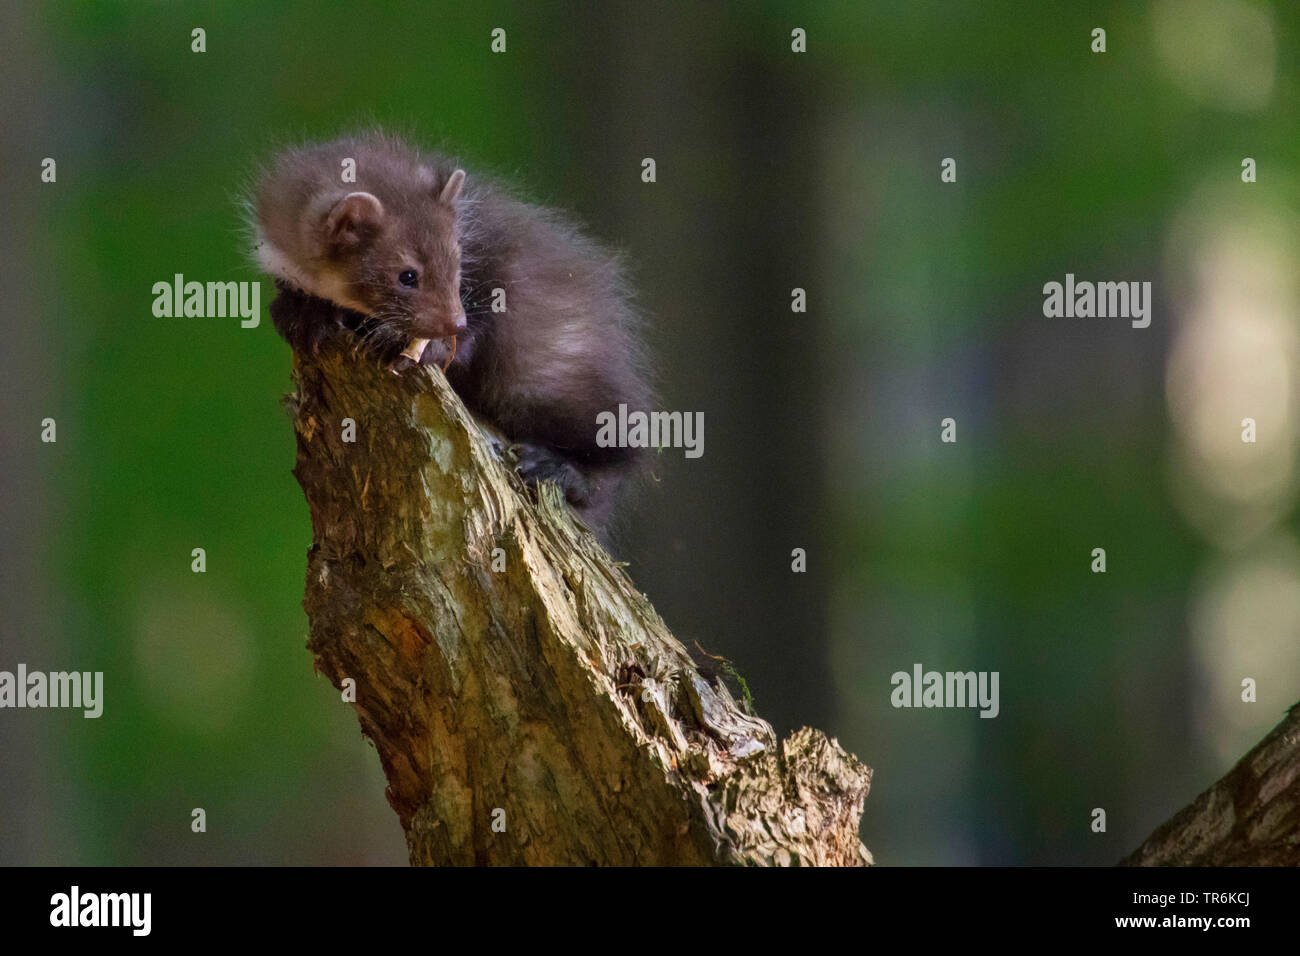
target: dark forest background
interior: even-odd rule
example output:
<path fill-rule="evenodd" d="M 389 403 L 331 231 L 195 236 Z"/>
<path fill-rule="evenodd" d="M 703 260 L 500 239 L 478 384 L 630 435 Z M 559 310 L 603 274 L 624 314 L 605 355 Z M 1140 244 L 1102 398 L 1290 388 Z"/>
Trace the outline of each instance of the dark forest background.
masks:
<path fill-rule="evenodd" d="M 623 539 L 631 574 L 678 635 L 733 660 L 777 730 L 818 725 L 876 769 L 862 833 L 880 864 L 1097 864 L 1113 862 L 1224 771 L 1300 697 L 1300 560 L 1296 543 L 1298 228 L 1300 7 L 1290 2 L 707 3 L 115 3 L 6 6 L 0 17 L 5 201 L 0 519 L 0 668 L 104 670 L 105 713 L 0 711 L 0 863 L 400 863 L 406 853 L 374 753 L 330 685 L 313 675 L 300 600 L 310 529 L 284 411 L 290 355 L 268 322 L 153 318 L 151 286 L 162 279 L 255 280 L 234 200 L 248 172 L 280 144 L 378 122 L 519 183 L 533 199 L 565 208 L 626 254 L 651 331 L 664 408 L 705 412 L 705 457 L 666 454 Z M 1002 714 L 891 708 L 890 675 L 919 661 L 928 669 L 1000 671 Z M 1153 323 L 1043 318 L 1041 288 L 1065 276 L 1154 282 Z M 206 808 L 208 832 L 190 833 L 190 808 Z M 58 444 L 39 442 L 44 417 L 58 420 Z M 1245 416 L 1259 421 L 1258 444 L 1239 441 Z M 957 420 L 958 443 L 939 443 L 942 418 Z M 1240 702 L 1242 678 L 1259 681 L 1258 703 Z M 790 313 L 792 288 L 807 289 L 808 313 Z M 1108 833 L 1089 831 L 1092 808 L 1107 809 Z M 39 182 L 45 156 L 57 158 L 57 184 Z M 494 27 L 507 30 L 507 53 L 488 52 Z M 957 159 L 958 182 L 940 182 L 942 158 Z M 807 30 L 808 53 L 791 53 L 792 28 Z M 209 570 L 191 574 L 190 549 L 202 546 Z M 808 572 L 790 572 L 794 547 L 808 550 Z M 190 52 L 192 28 L 206 29 L 207 53 Z M 1108 552 L 1107 573 L 1090 573 L 1094 547 Z M 1107 29 L 1107 53 L 1091 52 L 1093 27 Z M 656 159 L 658 182 L 641 182 L 642 158 Z M 1246 156 L 1258 161 L 1258 183 L 1240 181 Z"/>

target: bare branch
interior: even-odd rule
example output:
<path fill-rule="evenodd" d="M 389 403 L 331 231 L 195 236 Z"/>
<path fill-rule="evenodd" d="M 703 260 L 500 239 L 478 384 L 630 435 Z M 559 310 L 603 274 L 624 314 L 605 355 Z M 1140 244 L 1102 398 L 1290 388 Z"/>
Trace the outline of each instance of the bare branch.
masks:
<path fill-rule="evenodd" d="M 1291 708 L 1286 717 L 1224 777 L 1154 832 L 1137 850 L 1122 861 L 1121 865 L 1142 866 L 1176 865 L 1219 866 L 1300 866 L 1300 703 Z"/>

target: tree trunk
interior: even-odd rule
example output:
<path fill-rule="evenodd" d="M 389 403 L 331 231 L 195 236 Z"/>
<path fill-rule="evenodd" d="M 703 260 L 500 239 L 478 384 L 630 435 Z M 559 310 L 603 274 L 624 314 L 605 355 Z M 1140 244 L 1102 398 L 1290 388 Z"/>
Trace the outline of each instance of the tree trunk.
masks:
<path fill-rule="evenodd" d="M 805 727 L 779 742 L 769 724 L 741 709 L 723 683 L 702 674 L 618 564 L 573 519 L 554 488 L 547 486 L 535 501 L 501 460 L 501 440 L 475 422 L 437 369 L 414 369 L 397 376 L 331 342 L 317 358 L 294 357 L 295 394 L 286 399 L 298 439 L 296 475 L 304 490 L 313 525 L 305 601 L 316 665 L 351 701 L 380 758 L 413 864 L 636 864 L 864 865 L 873 861 L 857 832 L 873 771 L 820 732 Z M 1126 865 L 1300 865 L 1300 704 L 1236 767 L 1122 861 Z"/>
<path fill-rule="evenodd" d="M 1153 833 L 1122 865 L 1300 866 L 1300 702 L 1292 707 L 1285 718 L 1223 778 Z"/>
<path fill-rule="evenodd" d="M 355 687 L 354 708 L 388 775 L 388 800 L 399 816 L 413 864 L 638 864 L 862 865 L 872 861 L 857 832 L 872 771 L 819 731 L 805 728 L 778 742 L 771 725 L 743 711 L 722 682 L 703 676 L 623 570 L 573 520 L 550 486 L 533 501 L 437 370 L 414 369 L 398 376 L 327 344 L 318 358 L 294 356 L 296 394 L 286 399 L 298 438 L 296 476 L 304 489 L 313 525 L 305 601 L 316 667 L 347 695 Z M 355 441 L 347 441 L 346 419 L 355 421 Z"/>

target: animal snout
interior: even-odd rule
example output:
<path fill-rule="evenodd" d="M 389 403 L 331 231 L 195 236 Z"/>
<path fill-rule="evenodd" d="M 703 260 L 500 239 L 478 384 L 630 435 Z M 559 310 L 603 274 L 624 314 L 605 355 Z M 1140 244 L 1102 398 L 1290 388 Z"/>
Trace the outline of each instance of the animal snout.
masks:
<path fill-rule="evenodd" d="M 445 338 L 461 334 L 467 329 L 467 318 L 462 308 L 451 311 L 439 312 L 429 316 L 418 325 L 417 332 L 425 338 Z"/>

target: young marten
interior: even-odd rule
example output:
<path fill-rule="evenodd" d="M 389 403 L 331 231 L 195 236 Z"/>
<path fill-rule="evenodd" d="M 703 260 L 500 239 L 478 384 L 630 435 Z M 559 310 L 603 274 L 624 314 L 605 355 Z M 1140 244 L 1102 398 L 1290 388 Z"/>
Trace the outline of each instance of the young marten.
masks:
<path fill-rule="evenodd" d="M 619 484 L 638 465 L 639 449 L 598 446 L 598 412 L 650 408 L 650 397 L 637 321 L 617 258 L 583 234 L 560 213 L 519 201 L 505 188 L 477 174 L 468 175 L 447 157 L 418 153 L 397 139 L 377 134 L 291 149 L 279 155 L 259 178 L 252 201 L 258 263 L 277 278 L 280 294 L 269 309 L 278 332 L 299 352 L 310 352 L 341 327 L 397 372 L 414 366 L 411 360 L 444 366 L 449 382 L 469 408 L 496 426 L 512 443 L 517 469 L 527 482 L 554 481 L 589 526 L 600 533 L 607 523 Z M 355 160 L 355 182 L 341 181 L 346 159 Z M 415 353 L 426 339 L 440 340 Z"/>

